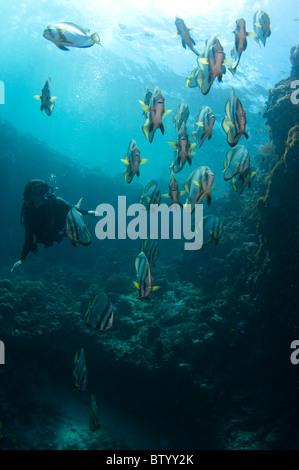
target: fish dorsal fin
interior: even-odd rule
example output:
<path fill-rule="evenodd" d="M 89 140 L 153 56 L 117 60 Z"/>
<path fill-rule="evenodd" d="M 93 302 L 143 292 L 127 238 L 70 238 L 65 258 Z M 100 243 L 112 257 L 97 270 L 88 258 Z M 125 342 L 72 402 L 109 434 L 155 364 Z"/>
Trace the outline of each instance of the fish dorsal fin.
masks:
<path fill-rule="evenodd" d="M 90 34 L 90 30 L 87 28 L 82 27 L 72 22 L 64 22 L 64 24 L 75 27 L 76 28 L 80 30 L 84 33 L 88 35 Z M 64 32 L 66 29 L 67 28 L 64 28 Z"/>
<path fill-rule="evenodd" d="M 75 206 L 75 208 L 80 208 L 81 207 L 82 199 L 84 198 L 80 198 L 78 202 Z"/>

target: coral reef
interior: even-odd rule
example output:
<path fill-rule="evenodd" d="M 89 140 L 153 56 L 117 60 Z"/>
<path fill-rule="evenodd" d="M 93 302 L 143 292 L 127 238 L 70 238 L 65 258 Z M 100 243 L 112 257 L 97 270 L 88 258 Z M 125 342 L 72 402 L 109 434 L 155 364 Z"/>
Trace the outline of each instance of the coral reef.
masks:
<path fill-rule="evenodd" d="M 284 152 L 284 147 L 290 129 L 298 124 L 299 108 L 299 104 L 292 103 L 291 96 L 294 90 L 291 85 L 295 77 L 298 79 L 299 58 L 298 47 L 291 50 L 291 60 L 293 64 L 290 77 L 282 80 L 275 85 L 275 87 L 269 90 L 269 95 L 265 110 L 263 117 L 267 119 L 267 123 L 270 127 L 271 131 L 271 137 L 275 146 L 277 154 L 282 155 Z"/>

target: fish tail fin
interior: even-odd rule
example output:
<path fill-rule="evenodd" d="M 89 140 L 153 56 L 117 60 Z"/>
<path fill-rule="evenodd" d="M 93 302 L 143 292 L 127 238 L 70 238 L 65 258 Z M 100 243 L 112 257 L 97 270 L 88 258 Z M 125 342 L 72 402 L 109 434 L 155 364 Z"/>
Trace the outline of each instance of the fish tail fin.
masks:
<path fill-rule="evenodd" d="M 160 126 L 159 127 L 161 131 L 162 135 L 164 135 L 165 131 L 163 123 L 161 122 Z"/>
<path fill-rule="evenodd" d="M 244 130 L 243 135 L 244 135 L 247 140 L 249 137 L 248 133 L 245 131 Z"/>
<path fill-rule="evenodd" d="M 149 123 L 151 124 L 148 127 L 148 135 L 147 137 L 150 143 L 152 143 L 154 135 L 154 128 L 153 123 Z"/>
<path fill-rule="evenodd" d="M 229 67 L 228 68 L 233 75 L 235 75 L 237 67 L 237 64 L 233 64 Z"/>
<path fill-rule="evenodd" d="M 207 194 L 206 192 L 205 198 L 206 196 L 207 204 L 210 205 L 211 201 L 211 194 L 209 191 Z"/>
<path fill-rule="evenodd" d="M 94 42 L 95 43 L 99 45 L 103 45 L 100 42 L 100 38 L 98 33 L 96 32 L 92 34 L 91 33 L 91 38 Z"/>
<path fill-rule="evenodd" d="M 41 99 L 41 96 L 39 95 L 33 95 L 34 99 L 39 100 Z"/>

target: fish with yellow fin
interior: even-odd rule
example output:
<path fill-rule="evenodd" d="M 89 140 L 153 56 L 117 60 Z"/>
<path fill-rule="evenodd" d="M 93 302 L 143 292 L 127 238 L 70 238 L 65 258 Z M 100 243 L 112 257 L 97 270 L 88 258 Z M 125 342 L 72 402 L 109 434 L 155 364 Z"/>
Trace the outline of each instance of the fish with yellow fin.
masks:
<path fill-rule="evenodd" d="M 254 31 L 256 34 L 255 40 L 260 46 L 259 41 L 261 41 L 265 47 L 266 43 L 266 39 L 271 35 L 271 25 L 270 18 L 268 14 L 262 10 L 259 10 L 255 12 L 253 20 L 253 27 Z"/>
<path fill-rule="evenodd" d="M 247 140 L 249 137 L 245 129 L 247 121 L 246 118 L 246 113 L 241 102 L 233 88 L 226 103 L 225 110 L 226 114 L 222 122 L 223 129 L 227 135 L 227 140 L 228 144 L 232 147 L 236 146 L 241 136 L 244 135 Z"/>
<path fill-rule="evenodd" d="M 175 124 L 176 131 L 177 133 L 180 129 L 183 123 L 186 123 L 189 117 L 189 108 L 187 103 L 183 102 L 181 102 L 178 106 L 175 113 L 173 117 L 173 121 Z"/>
<path fill-rule="evenodd" d="M 185 189 L 188 194 L 188 197 L 184 206 L 185 210 L 191 213 L 195 210 L 195 206 L 201 202 L 204 197 L 205 197 L 209 206 L 211 202 L 211 193 L 212 185 L 215 176 L 212 172 L 210 168 L 206 166 L 202 166 L 195 169 L 189 176 L 184 186 Z"/>
<path fill-rule="evenodd" d="M 71 240 L 73 245 L 76 245 L 76 243 L 87 246 L 91 244 L 92 238 L 84 219 L 83 215 L 76 209 L 80 209 L 82 198 L 81 198 L 76 206 L 71 207 L 68 213 L 66 218 L 65 233 Z"/>
<path fill-rule="evenodd" d="M 184 121 L 179 132 L 178 138 L 177 142 L 168 142 L 169 145 L 175 148 L 174 153 L 175 160 L 172 163 L 169 169 L 175 173 L 177 173 L 182 170 L 187 160 L 190 166 L 192 162 L 191 156 L 195 154 L 193 150 L 197 143 L 190 143 L 189 136 L 187 130 L 186 124 Z"/>
<path fill-rule="evenodd" d="M 144 134 L 151 144 L 155 133 L 159 127 L 163 136 L 165 132 L 164 127 L 162 120 L 165 116 L 172 111 L 164 108 L 164 103 L 165 99 L 159 87 L 157 85 L 153 92 L 148 106 L 143 102 L 142 107 L 143 111 L 145 111 L 147 115 L 146 121 L 142 128 Z"/>
<path fill-rule="evenodd" d="M 255 176 L 256 172 L 251 170 L 250 158 L 249 153 L 245 146 L 241 145 L 237 145 L 237 146 L 227 152 L 226 159 L 224 162 L 224 180 L 231 180 L 232 186 L 234 190 L 240 194 L 243 192 L 246 186 L 251 187 L 251 177 Z"/>
<path fill-rule="evenodd" d="M 140 175 L 139 165 L 147 162 L 147 159 L 141 159 L 140 156 L 140 151 L 135 140 L 133 139 L 132 138 L 129 144 L 127 152 L 125 156 L 125 159 L 121 159 L 122 162 L 125 163 L 126 167 L 124 171 L 124 175 L 125 179 L 128 184 L 131 183 L 132 180 L 136 173 L 137 177 L 141 176 Z"/>
<path fill-rule="evenodd" d="M 99 34 L 96 32 L 91 34 L 89 29 L 80 26 L 74 23 L 70 22 L 65 22 L 61 23 L 48 25 L 44 31 L 43 36 L 44 37 L 52 42 L 60 49 L 64 51 L 69 51 L 68 47 L 87 48 L 92 46 L 95 44 L 101 45 L 100 40 Z"/>
<path fill-rule="evenodd" d="M 51 96 L 51 79 L 49 76 L 46 81 L 42 90 L 42 94 L 40 95 L 34 95 L 34 98 L 41 101 L 40 111 L 46 110 L 45 111 L 48 116 L 51 116 L 53 110 L 55 105 L 55 101 L 56 97 L 55 96 Z"/>
<path fill-rule="evenodd" d="M 186 48 L 186 44 L 197 56 L 199 55 L 198 51 L 193 47 L 196 43 L 195 41 L 191 36 L 189 31 L 193 28 L 188 28 L 183 20 L 177 16 L 175 21 L 176 29 L 177 27 L 177 32 L 173 35 L 174 37 L 181 36 L 182 44 L 185 50 Z"/>
<path fill-rule="evenodd" d="M 203 94 L 206 95 L 209 91 L 216 77 L 220 83 L 222 81 L 222 77 L 226 72 L 226 64 L 230 63 L 232 62 L 225 58 L 225 54 L 222 46 L 219 40 L 216 36 L 211 36 L 206 42 L 205 49 L 203 53 L 199 56 L 197 60 L 199 68 L 196 80 Z"/>
<path fill-rule="evenodd" d="M 173 171 L 171 171 L 171 174 L 169 182 L 169 193 L 163 194 L 162 196 L 171 198 L 171 202 L 169 206 L 169 207 L 174 204 L 178 204 L 181 207 L 183 207 L 181 203 L 179 201 L 179 196 L 185 194 L 185 190 L 183 190 L 179 191 L 179 189 L 178 184 Z"/>
<path fill-rule="evenodd" d="M 236 27 L 234 32 L 235 36 L 235 46 L 231 51 L 231 55 L 236 61 L 230 66 L 228 68 L 234 76 L 236 72 L 237 67 L 240 61 L 242 53 L 246 50 L 247 46 L 247 37 L 256 37 L 255 33 L 246 31 L 246 24 L 245 19 L 241 18 L 236 21 Z"/>
<path fill-rule="evenodd" d="M 213 127 L 216 119 L 215 115 L 210 107 L 206 106 L 202 106 L 197 116 L 195 123 L 195 129 L 192 133 L 194 140 L 198 141 L 198 147 L 200 148 L 207 137 L 209 141 L 212 136 Z"/>
<path fill-rule="evenodd" d="M 153 204 L 158 204 L 159 206 L 161 199 L 161 194 L 160 189 L 156 181 L 155 180 L 151 180 L 146 186 L 142 193 L 141 197 L 140 195 L 139 203 L 144 205 L 146 209 L 150 209 L 150 205 Z"/>
<path fill-rule="evenodd" d="M 134 282 L 135 287 L 139 290 L 139 298 L 144 298 L 149 296 L 151 292 L 156 291 L 160 286 L 153 286 L 153 279 L 151 275 L 149 262 L 143 250 L 137 257 L 135 261 L 135 266 L 137 278 Z"/>

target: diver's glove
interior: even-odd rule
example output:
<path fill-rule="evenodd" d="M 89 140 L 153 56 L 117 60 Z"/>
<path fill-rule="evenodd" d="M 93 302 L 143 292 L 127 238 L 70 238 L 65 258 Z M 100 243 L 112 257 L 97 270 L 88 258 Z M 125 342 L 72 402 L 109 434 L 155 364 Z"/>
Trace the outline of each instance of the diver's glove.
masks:
<path fill-rule="evenodd" d="M 22 260 L 18 260 L 18 261 L 14 263 L 13 267 L 11 268 L 11 272 L 13 272 L 13 270 L 17 267 L 22 264 Z"/>
<path fill-rule="evenodd" d="M 88 215 L 93 216 L 99 216 L 100 214 L 96 211 L 90 210 L 92 211 L 88 211 Z"/>

